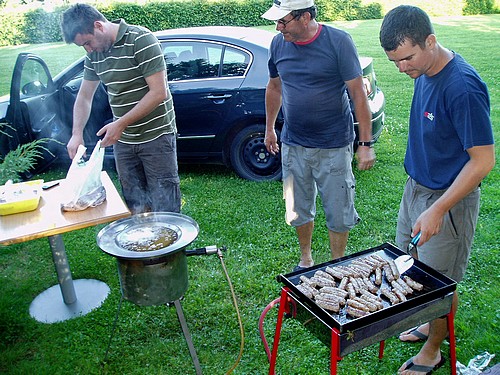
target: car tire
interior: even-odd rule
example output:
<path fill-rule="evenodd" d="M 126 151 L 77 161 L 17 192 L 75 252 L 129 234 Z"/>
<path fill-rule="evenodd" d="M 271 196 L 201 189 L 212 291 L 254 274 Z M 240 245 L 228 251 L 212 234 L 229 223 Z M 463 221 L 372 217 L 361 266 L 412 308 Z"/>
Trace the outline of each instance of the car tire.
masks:
<path fill-rule="evenodd" d="M 274 156 L 268 152 L 264 144 L 265 128 L 265 124 L 255 124 L 244 128 L 238 132 L 231 143 L 230 156 L 231 163 L 233 170 L 241 177 L 253 181 L 274 181 L 281 180 L 281 159 L 280 154 Z"/>

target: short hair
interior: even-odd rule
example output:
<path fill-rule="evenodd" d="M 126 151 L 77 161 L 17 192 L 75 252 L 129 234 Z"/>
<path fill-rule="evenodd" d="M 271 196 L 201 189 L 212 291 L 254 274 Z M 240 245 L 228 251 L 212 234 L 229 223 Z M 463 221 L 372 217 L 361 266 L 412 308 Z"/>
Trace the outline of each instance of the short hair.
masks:
<path fill-rule="evenodd" d="M 311 7 L 292 11 L 291 14 L 294 18 L 298 18 L 307 12 L 310 13 L 311 17 L 311 19 L 315 19 L 317 15 L 317 9 L 316 5 L 311 6 Z"/>
<path fill-rule="evenodd" d="M 86 4 L 77 3 L 65 11 L 62 16 L 61 27 L 65 42 L 69 44 L 73 43 L 77 34 L 94 34 L 94 21 L 102 21 L 106 22 L 107 20 L 98 10 L 91 6 Z"/>
<path fill-rule="evenodd" d="M 407 40 L 411 42 L 413 46 L 418 45 L 423 49 L 427 38 L 430 34 L 434 34 L 434 29 L 428 15 L 421 9 L 417 7 L 408 5 L 401 5 L 387 12 L 384 18 L 381 27 L 379 37 L 382 48 L 387 51 L 394 51 Z"/>

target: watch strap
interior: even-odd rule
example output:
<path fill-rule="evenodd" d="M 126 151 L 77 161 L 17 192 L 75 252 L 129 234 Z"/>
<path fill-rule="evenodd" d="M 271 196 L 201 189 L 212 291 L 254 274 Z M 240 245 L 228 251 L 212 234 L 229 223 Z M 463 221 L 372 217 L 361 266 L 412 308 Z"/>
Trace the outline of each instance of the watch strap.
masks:
<path fill-rule="evenodd" d="M 373 146 L 373 142 L 369 141 L 358 141 L 358 146 L 364 146 L 371 147 Z"/>

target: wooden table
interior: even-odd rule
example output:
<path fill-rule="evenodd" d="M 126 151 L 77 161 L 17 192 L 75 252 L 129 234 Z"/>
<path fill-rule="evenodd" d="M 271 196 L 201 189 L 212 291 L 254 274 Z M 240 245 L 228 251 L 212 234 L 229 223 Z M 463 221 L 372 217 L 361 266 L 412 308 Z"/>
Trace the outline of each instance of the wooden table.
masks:
<path fill-rule="evenodd" d="M 47 289 L 35 298 L 30 306 L 30 315 L 40 322 L 51 323 L 62 321 L 86 314 L 101 305 L 109 293 L 109 287 L 101 281 L 88 279 L 73 280 L 61 234 L 79 229 L 113 221 L 130 216 L 130 212 L 106 172 L 102 172 L 102 181 L 106 191 L 106 199 L 104 203 L 96 207 L 74 212 L 64 212 L 60 210 L 60 205 L 64 198 L 64 192 L 62 186 L 57 186 L 42 192 L 39 207 L 34 211 L 4 216 L 0 216 L 0 245 L 6 245 L 23 242 L 44 237 L 48 238 L 58 278 L 59 284 Z"/>

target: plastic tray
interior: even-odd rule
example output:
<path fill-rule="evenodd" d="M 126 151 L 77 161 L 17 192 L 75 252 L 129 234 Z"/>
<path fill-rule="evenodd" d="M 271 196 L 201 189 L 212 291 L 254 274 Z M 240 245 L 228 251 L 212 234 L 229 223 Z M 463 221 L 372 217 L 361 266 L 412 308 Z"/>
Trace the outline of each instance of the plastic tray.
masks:
<path fill-rule="evenodd" d="M 30 211 L 34 210 L 38 207 L 40 199 L 42 187 L 44 180 L 40 179 L 31 181 L 0 186 L 0 215 L 7 215 Z"/>

